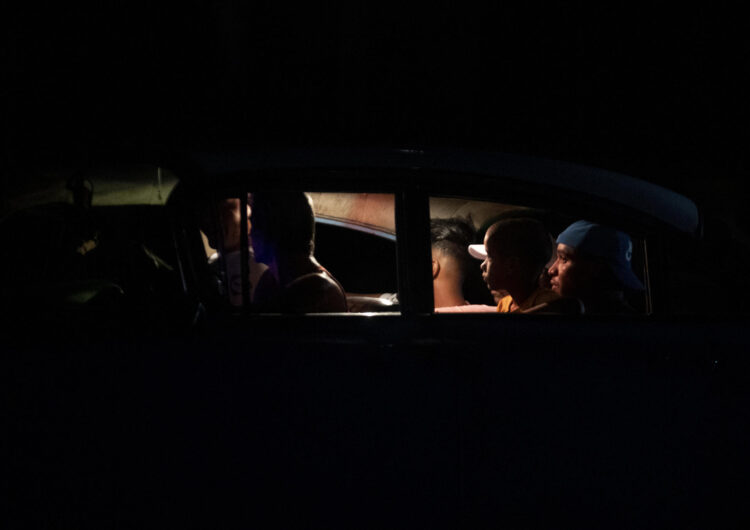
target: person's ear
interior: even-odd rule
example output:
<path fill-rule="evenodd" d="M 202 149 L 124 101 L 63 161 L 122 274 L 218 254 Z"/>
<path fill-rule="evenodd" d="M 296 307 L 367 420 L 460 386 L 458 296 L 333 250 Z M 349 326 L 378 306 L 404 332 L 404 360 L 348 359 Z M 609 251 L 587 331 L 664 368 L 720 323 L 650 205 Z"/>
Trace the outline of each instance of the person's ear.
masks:
<path fill-rule="evenodd" d="M 440 265 L 439 261 L 435 258 L 433 256 L 432 263 L 432 275 L 433 279 L 437 278 L 440 272 Z"/>

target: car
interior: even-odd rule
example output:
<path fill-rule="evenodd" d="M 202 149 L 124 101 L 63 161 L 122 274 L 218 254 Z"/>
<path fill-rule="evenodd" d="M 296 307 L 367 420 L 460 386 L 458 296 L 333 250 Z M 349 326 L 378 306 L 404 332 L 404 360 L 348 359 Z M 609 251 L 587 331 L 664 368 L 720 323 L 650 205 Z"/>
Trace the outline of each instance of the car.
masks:
<path fill-rule="evenodd" d="M 624 175 L 562 162 L 494 153 L 405 150 L 225 151 L 164 157 L 139 166 L 104 167 L 65 181 L 45 197 L 67 200 L 41 206 L 28 197 L 0 223 L 6 241 L 4 303 L 16 313 L 6 355 L 13 378 L 13 418 L 23 443 L 15 451 L 16 490 L 37 504 L 28 521 L 159 522 L 173 526 L 249 524 L 271 519 L 281 526 L 412 527 L 509 526 L 523 528 L 588 523 L 629 526 L 709 525 L 718 516 L 738 523 L 750 519 L 744 500 L 747 493 L 747 315 L 731 286 L 733 276 L 710 269 L 726 257 L 712 253 L 707 223 L 695 202 L 670 190 Z M 435 312 L 430 269 L 430 218 L 468 218 L 478 230 L 515 207 L 541 210 L 552 235 L 579 218 L 604 223 L 629 233 L 633 241 L 633 267 L 646 289 L 631 296 L 636 315 L 447 313 Z M 206 199 L 236 198 L 242 203 L 259 191 L 306 191 L 316 206 L 316 257 L 340 280 L 349 300 L 349 312 L 306 314 L 254 312 L 249 296 L 236 306 L 227 297 L 226 271 L 217 266 L 197 212 Z"/>

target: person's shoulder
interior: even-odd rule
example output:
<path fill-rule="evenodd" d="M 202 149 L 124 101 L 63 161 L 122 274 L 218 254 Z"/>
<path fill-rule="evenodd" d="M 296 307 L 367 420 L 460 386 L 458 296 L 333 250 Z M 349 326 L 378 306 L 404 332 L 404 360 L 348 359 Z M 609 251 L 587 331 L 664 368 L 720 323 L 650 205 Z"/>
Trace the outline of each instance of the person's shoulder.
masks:
<path fill-rule="evenodd" d="M 284 308 L 293 312 L 347 312 L 346 295 L 339 283 L 325 271 L 306 274 L 291 282 L 286 286 L 284 294 Z"/>
<path fill-rule="evenodd" d="M 294 279 L 285 286 L 286 290 L 290 292 L 295 291 L 330 289 L 339 289 L 339 284 L 325 271 L 319 271 L 306 274 Z"/>

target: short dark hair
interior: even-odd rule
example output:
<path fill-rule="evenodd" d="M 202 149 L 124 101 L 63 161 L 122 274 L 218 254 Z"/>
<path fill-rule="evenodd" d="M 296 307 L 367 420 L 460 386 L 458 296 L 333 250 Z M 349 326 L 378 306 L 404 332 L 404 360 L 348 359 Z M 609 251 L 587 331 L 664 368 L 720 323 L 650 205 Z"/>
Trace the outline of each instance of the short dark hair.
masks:
<path fill-rule="evenodd" d="M 484 239 L 485 234 L 491 226 L 499 221 L 516 218 L 524 218 L 535 219 L 539 221 L 549 230 L 552 215 L 546 210 L 536 208 L 516 206 L 502 212 L 489 218 L 481 225 L 477 231 L 478 236 L 477 241 L 481 243 Z"/>
<path fill-rule="evenodd" d="M 473 260 L 468 252 L 468 245 L 473 242 L 475 235 L 475 231 L 469 220 L 458 218 L 438 218 L 430 220 L 431 246 L 452 257 L 458 262 L 463 274 L 473 265 Z"/>
<path fill-rule="evenodd" d="M 258 192 L 252 194 L 252 220 L 253 226 L 262 231 L 266 236 L 278 249 L 290 252 L 300 252 L 311 254 L 314 249 L 315 223 L 314 211 L 311 197 L 305 192 Z"/>
<path fill-rule="evenodd" d="M 552 242 L 548 233 L 544 226 L 540 221 L 530 218 L 512 218 L 495 222 L 488 230 L 489 235 L 488 244 L 490 253 L 498 252 L 499 255 L 517 257 L 521 262 L 534 276 L 538 276 L 549 261 L 553 250 Z"/>

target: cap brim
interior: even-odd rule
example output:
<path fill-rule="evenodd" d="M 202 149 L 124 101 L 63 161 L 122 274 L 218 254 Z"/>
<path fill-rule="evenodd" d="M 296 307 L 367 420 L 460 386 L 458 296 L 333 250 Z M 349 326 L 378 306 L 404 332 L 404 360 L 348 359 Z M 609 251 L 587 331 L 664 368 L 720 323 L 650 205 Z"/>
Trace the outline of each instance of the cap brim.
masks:
<path fill-rule="evenodd" d="M 485 248 L 483 244 L 473 244 L 468 246 L 468 251 L 470 255 L 474 258 L 478 259 L 483 260 L 487 258 L 487 254 Z"/>

